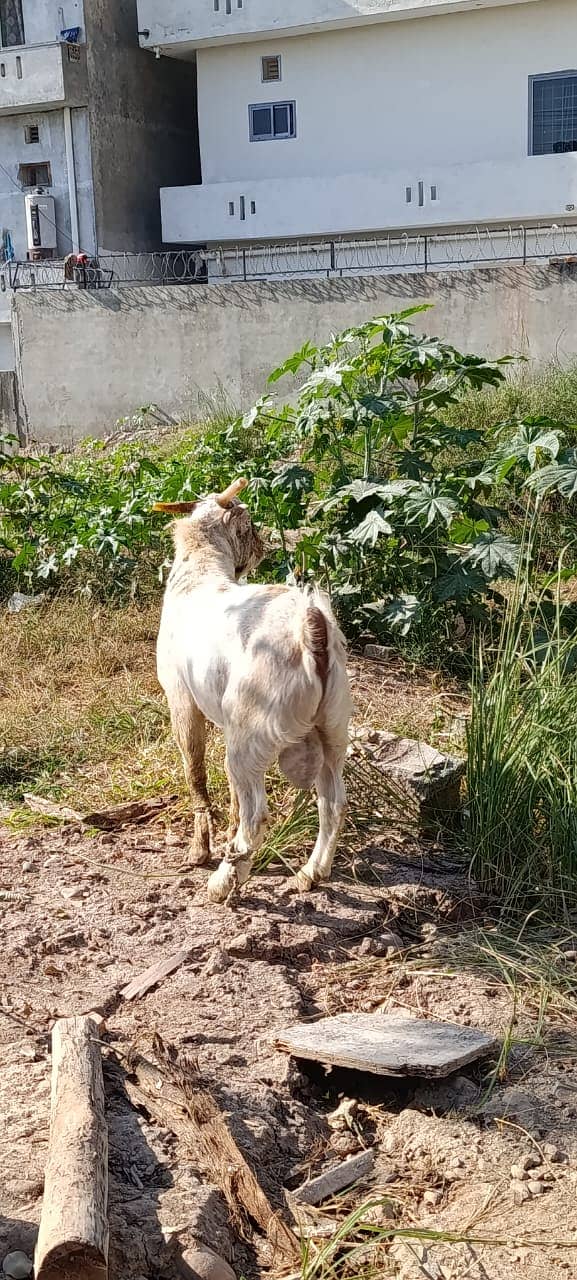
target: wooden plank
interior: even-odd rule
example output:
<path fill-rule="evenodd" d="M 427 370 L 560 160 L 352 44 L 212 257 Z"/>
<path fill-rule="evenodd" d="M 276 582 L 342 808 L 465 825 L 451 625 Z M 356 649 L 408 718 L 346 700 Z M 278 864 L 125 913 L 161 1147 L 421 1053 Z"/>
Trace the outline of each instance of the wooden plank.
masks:
<path fill-rule="evenodd" d="M 25 793 L 23 798 L 26 805 L 31 811 L 50 818 L 69 823 L 82 822 L 82 817 L 80 813 L 68 806 L 57 803 L 31 793 Z"/>
<path fill-rule="evenodd" d="M 280 1210 L 287 1208 L 282 1198 L 277 1209 L 272 1205 L 236 1142 L 220 1104 L 205 1082 L 201 1083 L 191 1063 L 180 1059 L 175 1050 L 155 1037 L 155 1051 L 162 1059 L 161 1065 L 156 1065 L 140 1054 L 132 1054 L 125 1088 L 131 1100 L 138 1105 L 143 1106 L 165 1126 L 171 1128 L 196 1159 L 201 1158 L 212 1180 L 221 1190 L 229 1206 L 233 1224 L 242 1237 L 251 1238 L 251 1224 L 255 1224 L 270 1240 L 277 1258 L 294 1265 L 299 1256 L 298 1240 L 290 1227 L 283 1221 Z"/>
<path fill-rule="evenodd" d="M 176 799 L 175 795 L 163 797 L 157 796 L 135 801 L 124 802 L 104 810 L 87 813 L 82 816 L 82 821 L 84 825 L 104 830 L 114 830 L 125 825 L 141 824 L 151 820 L 163 811 Z"/>
<path fill-rule="evenodd" d="M 120 993 L 122 998 L 128 1002 L 144 995 L 161 981 L 172 974 L 177 969 L 188 959 L 191 953 L 189 948 L 178 951 L 165 959 L 151 965 L 123 988 Z"/>
<path fill-rule="evenodd" d="M 319 1061 L 330 1065 L 390 1076 L 420 1076 L 437 1078 L 452 1074 L 471 1062 L 494 1051 L 499 1046 L 496 1038 L 474 1028 L 422 1019 L 399 1018 L 393 1015 L 349 1013 L 312 1023 L 293 1026 L 275 1037 L 275 1047 L 297 1058 Z"/>
<path fill-rule="evenodd" d="M 366 1178 L 372 1173 L 374 1166 L 374 1153 L 372 1149 L 363 1151 L 313 1179 L 309 1180 L 296 1190 L 290 1193 L 290 1200 L 297 1204 L 314 1206 L 319 1204 L 360 1180 Z"/>
<path fill-rule="evenodd" d="M 108 1273 L 108 1249 L 109 1239 L 107 1213 L 108 1178 L 108 1141 L 101 1057 L 97 1028 L 88 1016 L 58 1020 L 52 1030 L 52 1081 L 50 1131 L 42 1213 L 35 1257 L 35 1280 L 106 1280 Z"/>

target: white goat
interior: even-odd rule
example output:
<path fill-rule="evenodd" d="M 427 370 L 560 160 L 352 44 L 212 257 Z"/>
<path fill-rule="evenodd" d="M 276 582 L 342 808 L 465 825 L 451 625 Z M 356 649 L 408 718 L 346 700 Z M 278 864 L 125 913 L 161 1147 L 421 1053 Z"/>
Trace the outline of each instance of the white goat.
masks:
<path fill-rule="evenodd" d="M 209 859 L 211 828 L 205 766 L 205 720 L 223 728 L 226 744 L 226 764 L 231 793 L 229 837 L 225 858 L 207 882 L 210 901 L 223 901 L 249 878 L 253 854 L 263 842 L 269 817 L 264 773 L 276 758 L 289 781 L 304 789 L 317 786 L 320 831 L 312 855 L 297 875 L 295 887 L 303 891 L 329 877 L 347 802 L 342 775 L 351 709 L 343 640 L 326 597 L 317 592 L 309 593 L 279 585 L 240 585 L 238 580 L 261 561 L 264 549 L 247 509 L 236 497 L 247 481 L 238 480 L 223 493 L 188 503 L 157 503 L 155 509 L 188 515 L 174 522 L 175 559 L 167 582 L 157 647 L 158 677 L 168 699 L 174 736 L 181 752 L 195 812 L 191 859 L 199 865 Z"/>

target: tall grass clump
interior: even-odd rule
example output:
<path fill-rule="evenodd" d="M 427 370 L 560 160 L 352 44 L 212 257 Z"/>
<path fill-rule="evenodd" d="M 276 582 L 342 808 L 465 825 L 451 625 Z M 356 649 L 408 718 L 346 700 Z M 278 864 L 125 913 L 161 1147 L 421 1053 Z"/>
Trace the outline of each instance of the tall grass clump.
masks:
<path fill-rule="evenodd" d="M 566 633 L 566 606 L 546 598 L 532 599 L 528 586 L 518 577 L 495 653 L 480 643 L 472 689 L 472 712 L 468 733 L 468 785 L 467 834 L 471 873 L 487 892 L 498 896 L 505 909 L 544 909 L 549 918 L 567 918 L 577 903 L 577 640 Z"/>
<path fill-rule="evenodd" d="M 448 419 L 456 425 L 484 432 L 490 432 L 507 420 L 522 420 L 534 418 L 546 418 L 553 422 L 564 424 L 568 438 L 573 445 L 577 440 L 577 362 L 566 366 L 555 360 L 541 367 L 530 365 L 513 366 L 504 380 L 496 387 L 468 390 L 451 408 Z"/>

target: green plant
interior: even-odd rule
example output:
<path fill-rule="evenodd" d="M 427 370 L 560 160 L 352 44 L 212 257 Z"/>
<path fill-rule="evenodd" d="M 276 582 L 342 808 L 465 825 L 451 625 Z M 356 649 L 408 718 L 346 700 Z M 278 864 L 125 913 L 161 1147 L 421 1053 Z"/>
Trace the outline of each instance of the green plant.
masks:
<path fill-rule="evenodd" d="M 472 692 L 472 713 L 467 735 L 468 743 L 466 832 L 472 876 L 488 891 L 498 895 L 507 908 L 524 911 L 534 903 L 554 917 L 567 916 L 575 905 L 577 864 L 577 739 L 571 727 L 577 723 L 577 648 L 574 636 L 576 607 L 563 605 L 558 592 L 556 600 L 532 598 L 524 567 L 507 606 L 504 625 L 494 655 L 480 641 Z"/>
<path fill-rule="evenodd" d="M 506 421 L 490 432 L 451 423 L 451 413 L 464 393 L 502 385 L 507 358 L 492 362 L 462 353 L 439 339 L 417 336 L 407 321 L 424 307 L 419 307 L 344 331 L 321 349 L 308 343 L 270 376 L 272 383 L 289 373 L 307 374 L 294 407 L 278 411 L 268 396 L 243 420 L 247 426 L 259 423 L 262 433 L 290 425 L 297 452 L 287 467 L 252 482 L 262 501 L 276 491 L 300 496 L 287 515 L 304 517 L 307 525 L 288 560 L 296 575 L 318 577 L 329 587 L 346 632 L 353 636 L 368 630 L 380 637 L 414 635 L 422 643 L 440 632 L 451 646 L 457 613 L 475 621 L 488 619 L 490 607 L 503 602 L 491 584 L 516 574 L 519 548 L 507 529 L 508 507 L 495 498 L 506 493 L 524 515 L 550 491 L 570 501 L 577 490 L 577 458 L 573 449 L 565 449 L 562 427 L 541 417 L 524 422 Z"/>

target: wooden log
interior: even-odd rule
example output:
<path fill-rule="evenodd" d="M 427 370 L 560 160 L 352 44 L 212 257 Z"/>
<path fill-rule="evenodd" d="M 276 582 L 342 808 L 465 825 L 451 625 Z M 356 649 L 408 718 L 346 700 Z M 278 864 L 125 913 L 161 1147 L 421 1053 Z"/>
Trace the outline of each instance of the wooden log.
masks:
<path fill-rule="evenodd" d="M 80 1016 L 58 1020 L 52 1030 L 52 1073 L 50 1131 L 42 1213 L 35 1256 L 35 1280 L 106 1280 L 108 1273 L 108 1250 L 109 1238 L 107 1214 L 108 1177 L 108 1140 L 101 1056 L 97 1029 L 90 1017 Z"/>
<path fill-rule="evenodd" d="M 250 1223 L 256 1224 L 272 1243 L 277 1258 L 293 1264 L 299 1253 L 298 1240 L 290 1227 L 282 1220 L 279 1210 L 272 1205 L 236 1142 L 226 1116 L 212 1092 L 193 1073 L 191 1065 L 175 1060 L 171 1050 L 167 1052 L 157 1036 L 154 1049 L 163 1060 L 159 1067 L 140 1054 L 132 1055 L 130 1066 L 132 1078 L 124 1081 L 129 1096 L 136 1105 L 143 1106 L 165 1126 L 170 1128 L 196 1157 L 201 1157 L 213 1181 L 221 1190 L 229 1206 L 233 1223 L 241 1235 L 250 1236 Z"/>

